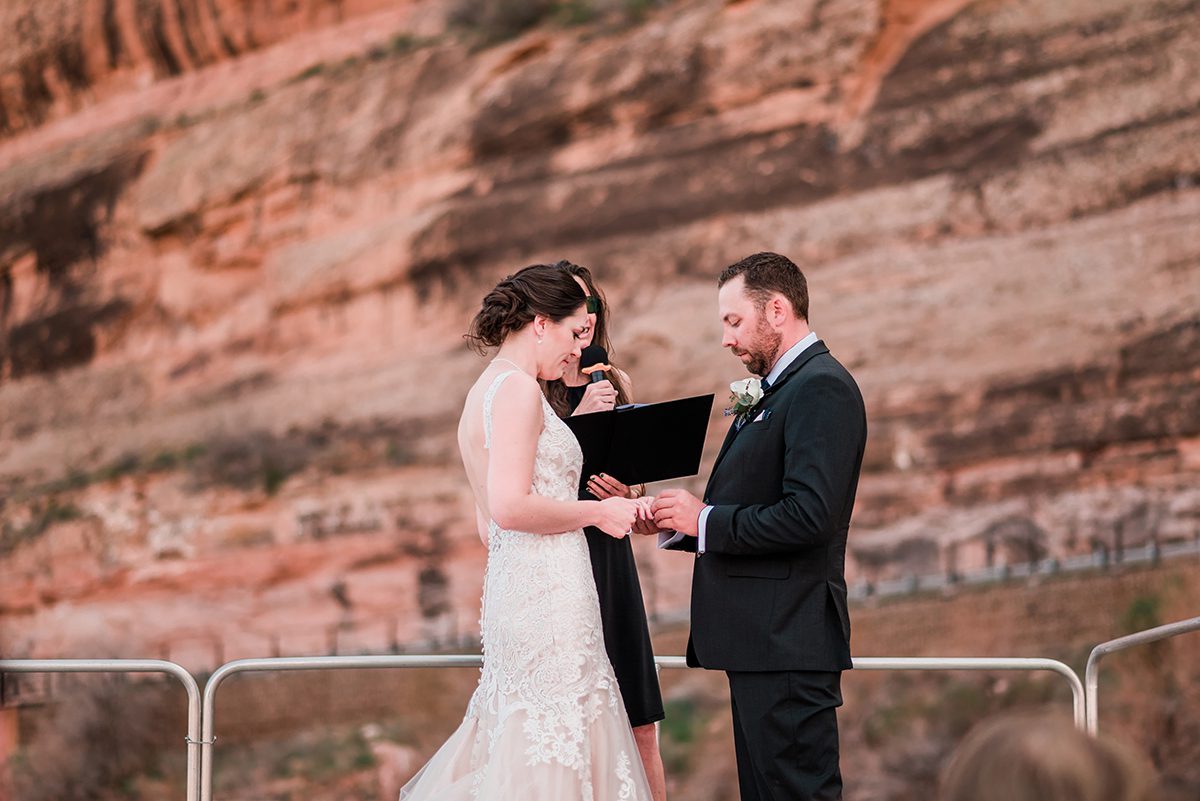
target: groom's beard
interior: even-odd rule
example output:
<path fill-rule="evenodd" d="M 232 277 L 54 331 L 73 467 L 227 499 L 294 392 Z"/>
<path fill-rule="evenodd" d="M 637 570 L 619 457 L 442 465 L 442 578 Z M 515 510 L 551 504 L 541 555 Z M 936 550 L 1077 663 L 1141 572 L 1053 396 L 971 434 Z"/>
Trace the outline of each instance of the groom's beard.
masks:
<path fill-rule="evenodd" d="M 778 359 L 780 347 L 782 342 L 782 334 L 774 330 L 764 321 L 760 321 L 757 329 L 752 347 L 746 351 L 752 357 L 747 364 L 748 372 L 764 378 Z"/>

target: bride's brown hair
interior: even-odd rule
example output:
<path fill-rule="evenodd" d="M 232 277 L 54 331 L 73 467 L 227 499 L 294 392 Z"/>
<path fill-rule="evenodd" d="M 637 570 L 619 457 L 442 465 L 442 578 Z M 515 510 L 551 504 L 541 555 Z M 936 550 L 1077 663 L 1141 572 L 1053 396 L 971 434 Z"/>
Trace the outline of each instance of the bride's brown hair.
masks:
<path fill-rule="evenodd" d="M 464 338 L 481 354 L 489 347 L 498 347 L 512 333 L 526 327 L 539 313 L 556 323 L 578 311 L 584 305 L 586 297 L 582 289 L 575 280 L 556 265 L 535 264 L 526 267 L 502 280 L 485 297 Z"/>

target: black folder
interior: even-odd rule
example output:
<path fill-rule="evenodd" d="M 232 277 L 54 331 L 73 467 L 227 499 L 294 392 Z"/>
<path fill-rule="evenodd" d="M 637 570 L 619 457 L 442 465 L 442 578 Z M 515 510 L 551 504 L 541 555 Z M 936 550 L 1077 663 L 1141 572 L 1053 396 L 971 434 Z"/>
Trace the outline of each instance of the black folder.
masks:
<path fill-rule="evenodd" d="M 714 397 L 710 394 L 650 404 L 623 405 L 611 411 L 590 413 L 568 417 L 565 421 L 575 434 L 584 454 L 583 477 L 606 473 L 626 484 L 633 485 L 694 475 L 698 472 Z"/>

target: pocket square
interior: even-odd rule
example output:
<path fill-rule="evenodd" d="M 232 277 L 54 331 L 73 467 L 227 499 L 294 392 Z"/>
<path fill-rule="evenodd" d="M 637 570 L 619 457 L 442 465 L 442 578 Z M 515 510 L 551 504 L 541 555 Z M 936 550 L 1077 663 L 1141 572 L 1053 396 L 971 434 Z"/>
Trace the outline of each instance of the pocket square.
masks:
<path fill-rule="evenodd" d="M 756 416 L 752 422 L 764 421 L 770 417 L 773 409 L 764 409 Z"/>

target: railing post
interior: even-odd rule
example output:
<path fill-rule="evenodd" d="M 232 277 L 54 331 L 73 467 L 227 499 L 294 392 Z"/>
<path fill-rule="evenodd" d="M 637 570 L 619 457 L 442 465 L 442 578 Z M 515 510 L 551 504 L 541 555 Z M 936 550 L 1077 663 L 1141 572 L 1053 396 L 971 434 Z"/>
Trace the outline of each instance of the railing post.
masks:
<path fill-rule="evenodd" d="M 163 673 L 173 676 L 183 684 L 188 698 L 187 742 L 186 795 L 187 801 L 197 801 L 200 783 L 198 747 L 201 728 L 200 715 L 200 695 L 197 682 L 193 676 L 178 664 L 163 660 L 114 659 L 110 660 L 68 659 L 53 659 L 49 660 L 0 660 L 0 672 L 29 673 Z"/>
<path fill-rule="evenodd" d="M 1102 643 L 1091 651 L 1085 669 L 1086 720 L 1088 732 L 1094 735 L 1098 733 L 1098 706 L 1099 664 L 1104 657 L 1112 653 L 1141 645 L 1147 644 L 1194 631 L 1200 630 L 1200 617 L 1196 617 L 1142 631 Z"/>
<path fill-rule="evenodd" d="M 260 659 L 242 659 L 226 663 L 213 672 L 204 686 L 201 714 L 202 723 L 200 766 L 199 801 L 212 801 L 213 751 L 216 738 L 215 729 L 215 703 L 216 693 L 221 683 L 231 675 L 246 672 L 334 669 L 367 669 L 433 667 L 479 667 L 483 664 L 481 654 L 432 656 L 414 655 L 291 657 Z"/>
<path fill-rule="evenodd" d="M 854 668 L 860 670 L 958 670 L 981 671 L 997 670 L 1008 671 L 1047 671 L 1056 673 L 1066 680 L 1072 692 L 1073 719 L 1077 728 L 1085 728 L 1085 689 L 1077 673 L 1062 661 L 1044 658 L 931 657 L 859 657 L 852 659 Z"/>

